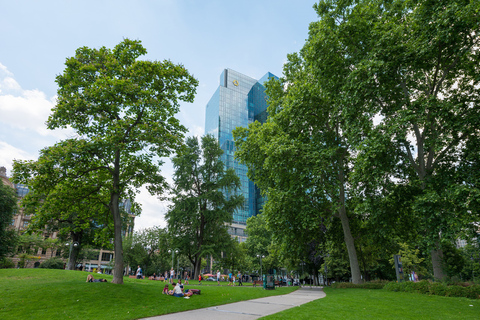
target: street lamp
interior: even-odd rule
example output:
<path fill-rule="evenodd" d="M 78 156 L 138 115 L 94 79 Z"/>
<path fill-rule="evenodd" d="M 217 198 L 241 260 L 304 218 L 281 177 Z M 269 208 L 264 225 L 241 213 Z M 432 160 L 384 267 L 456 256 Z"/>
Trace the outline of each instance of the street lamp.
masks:
<path fill-rule="evenodd" d="M 266 256 L 262 255 L 257 254 L 257 257 L 261 258 L 260 259 L 261 273 L 261 277 L 263 281 L 263 277 L 262 262 L 262 258 L 266 258 L 264 257 Z"/>
<path fill-rule="evenodd" d="M 73 248 L 76 247 L 74 248 L 78 247 L 79 243 L 75 241 L 71 241 L 73 242 L 68 242 L 65 244 L 68 248 L 69 246 L 69 258 L 68 263 L 70 266 L 71 261 L 71 257 Z"/>
<path fill-rule="evenodd" d="M 174 254 L 178 254 L 179 250 L 177 249 L 174 250 L 170 249 L 169 248 L 168 253 L 172 253 L 172 270 L 174 267 Z M 178 264 L 177 262 L 177 266 L 178 268 Z"/>

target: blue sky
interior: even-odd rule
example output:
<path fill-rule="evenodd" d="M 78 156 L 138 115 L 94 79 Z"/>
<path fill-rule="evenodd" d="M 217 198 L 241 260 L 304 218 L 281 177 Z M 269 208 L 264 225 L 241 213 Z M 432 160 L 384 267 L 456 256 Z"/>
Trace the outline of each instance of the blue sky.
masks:
<path fill-rule="evenodd" d="M 150 60 L 170 60 L 184 65 L 199 81 L 195 103 L 181 105 L 180 120 L 190 130 L 189 135 L 204 135 L 205 106 L 219 84 L 220 73 L 227 67 L 257 79 L 269 71 L 280 77 L 287 54 L 299 51 L 308 35 L 308 24 L 318 18 L 312 7 L 315 1 L 311 0 L 285 1 L 227 1 L 192 0 L 82 1 L 22 1 L 0 0 L 0 166 L 7 167 L 7 175 L 11 172 L 13 159 L 37 159 L 39 150 L 71 135 L 69 131 L 48 131 L 44 124 L 54 104 L 57 87 L 54 78 L 63 71 L 65 59 L 74 55 L 76 49 L 83 46 L 112 48 L 125 38 L 140 40 L 149 53 L 141 59 Z M 165 226 L 163 217 L 167 206 L 142 190 L 137 199 L 143 209 L 142 215 L 136 219 L 136 230 L 156 225 Z M 172 173 L 171 164 L 167 163 L 162 170 L 165 176 L 170 177 Z"/>

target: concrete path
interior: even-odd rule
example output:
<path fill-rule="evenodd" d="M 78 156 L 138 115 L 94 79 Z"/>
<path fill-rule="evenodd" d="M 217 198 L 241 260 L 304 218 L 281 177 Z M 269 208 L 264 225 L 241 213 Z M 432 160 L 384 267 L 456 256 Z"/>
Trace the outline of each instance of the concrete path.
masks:
<path fill-rule="evenodd" d="M 273 296 L 251 300 L 244 301 L 223 305 L 201 309 L 187 311 L 149 318 L 144 318 L 150 320 L 188 319 L 203 320 L 221 320 L 225 319 L 232 320 L 246 320 L 255 319 L 283 311 L 290 308 L 295 307 L 326 296 L 321 287 L 316 288 L 305 287 L 307 288 L 301 288 L 289 294 L 277 296 Z"/>

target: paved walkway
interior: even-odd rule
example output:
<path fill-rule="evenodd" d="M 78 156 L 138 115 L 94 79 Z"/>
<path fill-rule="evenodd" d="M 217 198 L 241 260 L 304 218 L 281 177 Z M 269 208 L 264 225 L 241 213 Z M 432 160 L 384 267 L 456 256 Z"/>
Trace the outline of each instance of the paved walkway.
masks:
<path fill-rule="evenodd" d="M 248 320 L 255 319 L 283 311 L 290 308 L 295 307 L 326 296 L 321 287 L 307 288 L 301 288 L 289 294 L 262 298 L 244 301 L 223 305 L 201 309 L 192 310 L 183 312 L 170 314 L 148 318 L 144 319 L 152 320 L 185 319 L 208 320 L 221 320 L 225 319 L 232 320 Z"/>

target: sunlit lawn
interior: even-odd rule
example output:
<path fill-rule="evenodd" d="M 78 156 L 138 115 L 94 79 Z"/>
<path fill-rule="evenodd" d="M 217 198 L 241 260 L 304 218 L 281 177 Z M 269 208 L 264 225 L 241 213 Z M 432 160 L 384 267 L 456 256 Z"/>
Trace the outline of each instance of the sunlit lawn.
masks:
<path fill-rule="evenodd" d="M 414 293 L 392 292 L 381 290 L 353 289 L 337 289 L 325 288 L 326 297 L 285 311 L 262 319 L 266 320 L 281 319 L 354 319 L 413 319 L 417 320 L 432 319 L 480 319 L 480 301 L 463 298 L 432 296 Z"/>
<path fill-rule="evenodd" d="M 280 288 L 270 291 L 249 286 L 239 287 L 229 287 L 225 281 L 219 286 L 212 282 L 203 282 L 199 286 L 197 280 L 185 288 L 194 288 L 201 289 L 201 295 L 195 295 L 190 300 L 160 294 L 165 284 L 161 281 L 140 280 L 125 278 L 123 285 L 111 284 L 112 276 L 104 275 L 93 275 L 97 278 L 102 277 L 110 281 L 106 283 L 86 283 L 87 272 L 43 269 L 0 269 L 0 319 L 135 319 L 163 314 L 207 307 L 279 294 L 287 294 L 295 288 Z"/>

